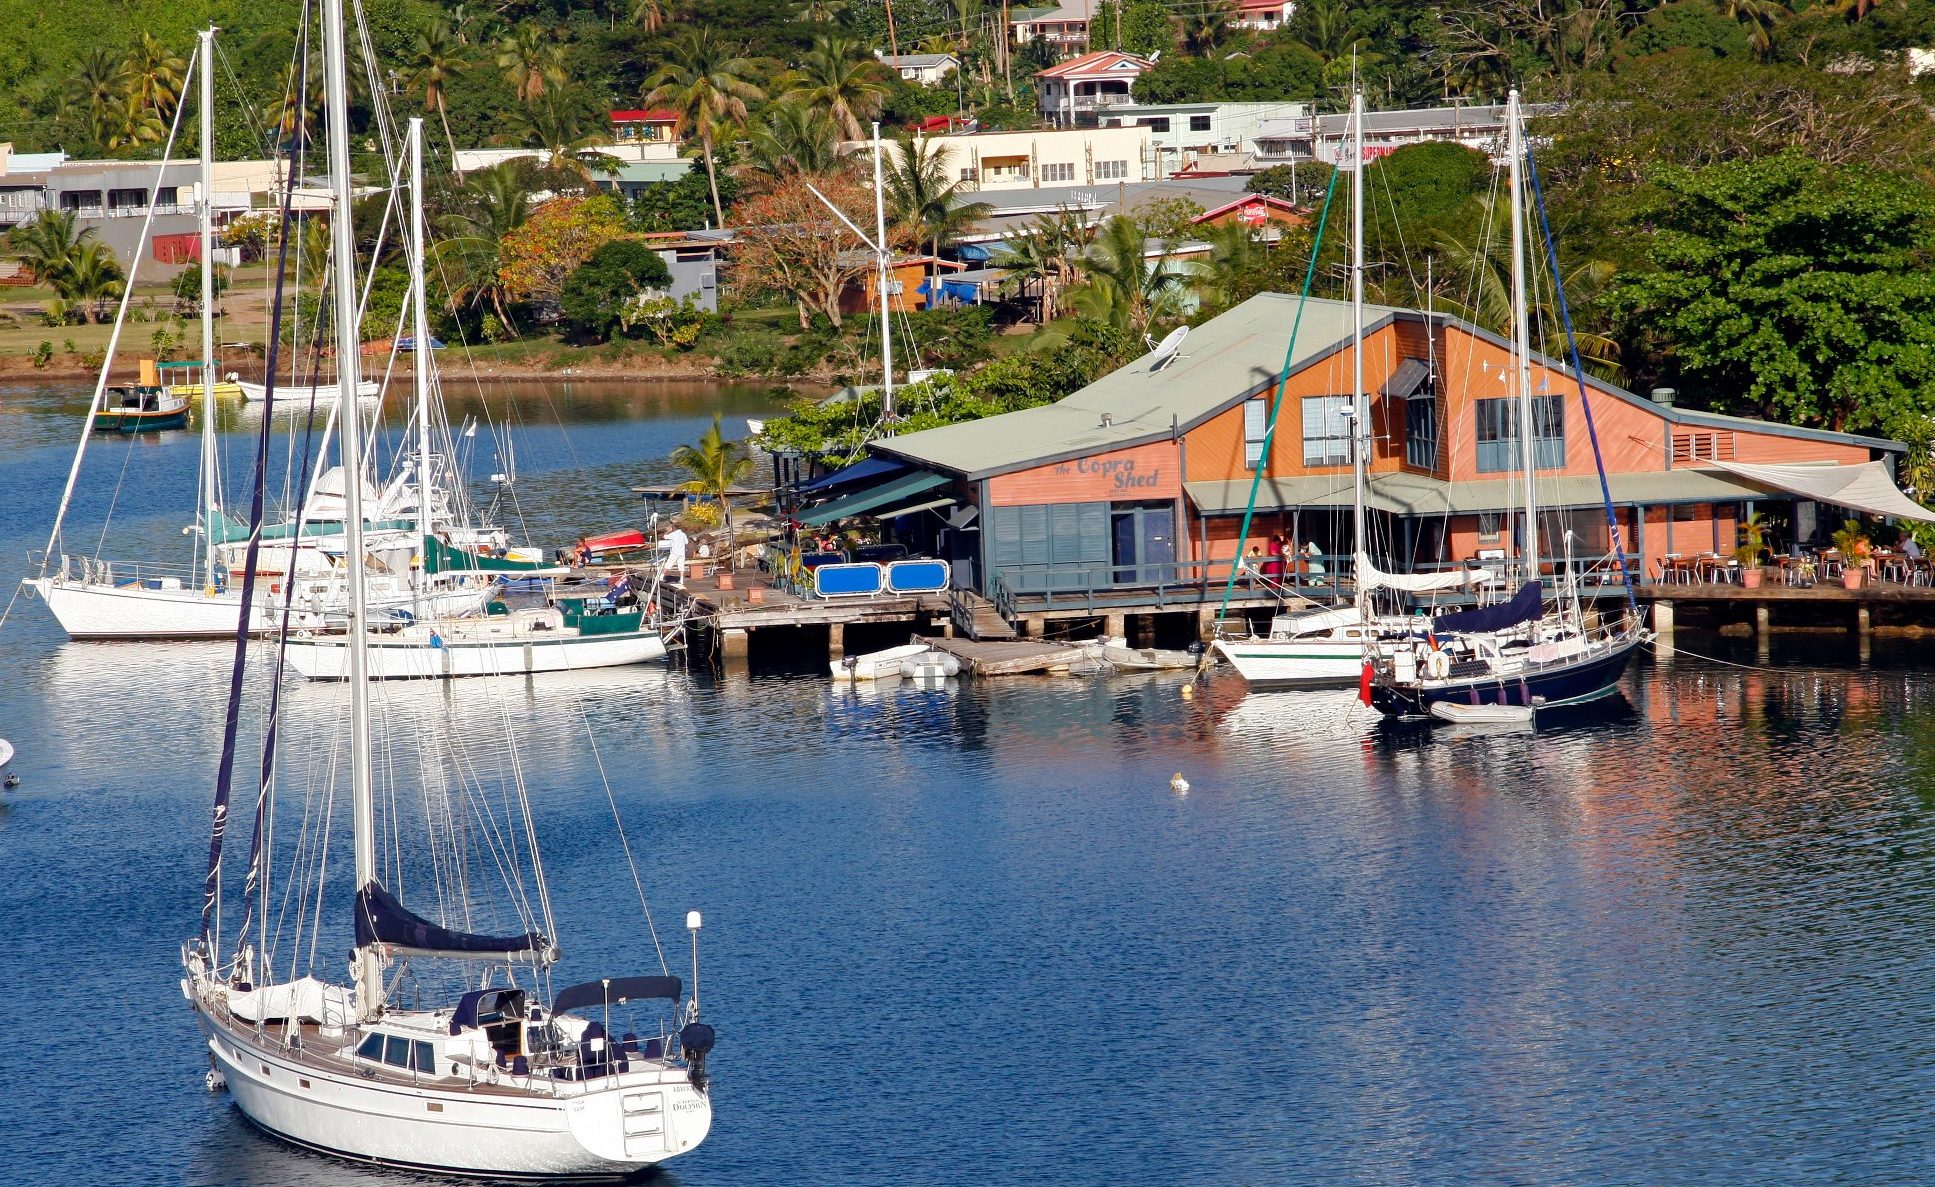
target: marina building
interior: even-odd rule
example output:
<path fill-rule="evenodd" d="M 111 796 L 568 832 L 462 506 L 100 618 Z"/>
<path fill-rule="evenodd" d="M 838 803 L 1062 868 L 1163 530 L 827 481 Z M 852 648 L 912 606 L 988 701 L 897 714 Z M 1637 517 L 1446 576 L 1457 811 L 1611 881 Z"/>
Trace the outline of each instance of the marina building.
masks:
<path fill-rule="evenodd" d="M 1144 127 L 1150 130 L 1150 150 L 1154 155 L 1155 176 L 1167 176 L 1186 171 L 1226 171 L 1253 170 L 1257 135 L 1266 127 L 1309 116 L 1311 104 L 1300 102 L 1203 102 L 1168 104 L 1129 104 L 1112 107 L 1097 116 L 1099 127 Z"/>
<path fill-rule="evenodd" d="M 871 482 L 850 488 L 848 507 L 919 505 L 897 528 L 952 563 L 956 586 L 985 596 L 1011 618 L 1051 601 L 1095 605 L 1162 602 L 1162 590 L 1196 601 L 1230 573 L 1233 562 L 1278 534 L 1334 563 L 1350 550 L 1352 321 L 1348 303 L 1313 299 L 1304 310 L 1268 455 L 1264 439 L 1298 301 L 1294 296 L 1262 294 L 1194 329 L 1171 356 L 1152 352 L 1053 404 L 873 442 Z M 1889 478 L 1901 443 L 1680 408 L 1668 391 L 1649 398 L 1588 378 L 1589 425 L 1575 375 L 1551 359 L 1535 358 L 1532 373 L 1538 500 L 1550 564 L 1563 558 L 1567 528 L 1576 557 L 1598 557 L 1611 549 L 1591 435 L 1596 431 L 1628 564 L 1649 581 L 1660 579 L 1676 556 L 1730 552 L 1743 514 L 1759 511 L 1775 549 L 1819 539 L 1846 510 L 1899 515 L 1908 504 Z M 1382 568 L 1415 572 L 1516 555 L 1524 502 L 1508 342 L 1456 317 L 1397 308 L 1367 307 L 1364 373 L 1372 440 L 1367 494 L 1373 555 Z M 1240 528 L 1260 469 L 1248 535 Z M 870 488 L 891 483 L 889 499 L 869 501 Z"/>
<path fill-rule="evenodd" d="M 932 138 L 941 146 L 947 176 L 970 192 L 993 193 L 1060 187 L 1110 187 L 1155 179 L 1149 131 L 1142 127 L 1090 128 L 1080 129 L 972 132 Z M 871 141 L 845 142 L 842 152 L 871 151 Z M 885 141 L 882 150 L 897 161 L 900 148 L 896 141 Z"/>
<path fill-rule="evenodd" d="M 1505 105 L 1457 105 L 1423 109 L 1366 112 L 1364 118 L 1365 158 L 1373 160 L 1406 145 L 1434 141 L 1453 142 L 1500 159 L 1503 153 Z M 1348 130 L 1349 114 L 1305 115 L 1269 121 L 1257 131 L 1255 163 L 1258 168 L 1316 160 L 1335 165 Z M 1528 117 L 1549 114 L 1557 105 L 1527 105 Z"/>

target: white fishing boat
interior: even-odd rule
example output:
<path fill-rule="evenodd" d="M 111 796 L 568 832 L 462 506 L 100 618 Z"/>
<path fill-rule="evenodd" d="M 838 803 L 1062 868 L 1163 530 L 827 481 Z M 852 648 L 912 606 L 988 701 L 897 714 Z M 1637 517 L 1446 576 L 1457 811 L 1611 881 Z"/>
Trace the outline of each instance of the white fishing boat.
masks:
<path fill-rule="evenodd" d="M 286 412 L 295 413 L 304 406 L 306 394 L 314 392 L 319 402 L 334 400 L 338 385 L 332 380 L 302 380 L 277 384 L 277 401 Z M 232 381 L 244 400 L 260 401 L 268 397 L 268 389 L 265 383 L 237 379 Z M 356 386 L 356 398 L 360 401 L 374 401 L 381 395 L 381 385 L 375 380 L 360 380 Z"/>
<path fill-rule="evenodd" d="M 931 649 L 926 643 L 911 643 L 870 653 L 848 656 L 828 661 L 832 678 L 839 681 L 866 681 L 899 676 L 902 663 L 924 655 Z"/>
<path fill-rule="evenodd" d="M 250 1122 L 285 1141 L 355 1161 L 448 1174 L 525 1180 L 624 1178 L 700 1144 L 712 1125 L 705 1064 L 714 1034 L 698 1019 L 696 911 L 687 917 L 694 943 L 691 993 L 671 974 L 601 977 L 540 996 L 562 954 L 515 741 L 479 752 L 458 732 L 406 726 L 389 732 L 390 751 L 451 744 L 418 788 L 378 787 L 395 769 L 376 760 L 369 684 L 360 484 L 351 482 L 345 518 L 350 599 L 347 761 L 352 828 L 353 895 L 329 895 L 331 873 L 319 862 L 301 863 L 302 843 L 278 845 L 265 821 L 280 783 L 265 760 L 238 926 L 224 931 L 222 866 L 245 657 L 239 646 L 231 688 L 200 931 L 183 945 L 180 988 L 204 1035 L 210 1089 L 224 1088 Z M 362 447 L 354 406 L 356 375 L 354 234 L 348 218 L 331 221 L 337 277 L 332 293 L 342 378 L 344 468 L 360 475 Z M 330 175 L 340 210 L 351 201 L 343 0 L 324 0 L 321 12 Z M 295 920 L 272 910 L 267 882 L 279 851 L 314 902 L 354 903 L 349 915 Z M 409 841 L 431 851 L 411 885 L 435 919 L 405 905 L 400 811 L 421 801 L 426 820 Z M 472 895 L 490 870 L 507 882 L 505 935 L 474 931 Z M 326 981 L 338 958 L 315 955 L 325 926 L 331 953 L 352 938 L 349 984 Z M 311 768 L 325 803 L 336 803 L 333 762 Z M 505 756 L 489 787 L 471 781 L 479 758 Z M 642 1015 L 656 1024 L 617 1034 L 621 1018 Z M 276 946 L 288 927 L 297 933 L 289 949 Z M 467 987 L 445 994 L 438 981 Z"/>

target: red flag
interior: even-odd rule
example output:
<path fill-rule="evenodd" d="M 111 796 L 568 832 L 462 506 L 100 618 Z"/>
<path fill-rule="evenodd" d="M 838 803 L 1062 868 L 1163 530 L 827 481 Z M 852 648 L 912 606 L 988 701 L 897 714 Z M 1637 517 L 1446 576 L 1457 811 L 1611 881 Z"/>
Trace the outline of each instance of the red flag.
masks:
<path fill-rule="evenodd" d="M 1362 667 L 1359 691 L 1359 699 L 1365 706 L 1370 706 L 1372 702 L 1373 666 L 1369 659 L 1366 659 Z"/>

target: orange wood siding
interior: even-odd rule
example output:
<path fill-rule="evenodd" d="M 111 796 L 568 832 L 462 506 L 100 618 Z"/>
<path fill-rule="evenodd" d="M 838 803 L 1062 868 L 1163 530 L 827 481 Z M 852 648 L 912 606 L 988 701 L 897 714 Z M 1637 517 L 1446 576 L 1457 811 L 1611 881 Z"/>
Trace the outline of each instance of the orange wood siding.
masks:
<path fill-rule="evenodd" d="M 1107 501 L 1124 502 L 1176 499 L 1182 492 L 1177 446 L 1170 441 L 1098 454 L 993 477 L 989 482 L 989 499 L 992 506 L 1016 506 Z"/>

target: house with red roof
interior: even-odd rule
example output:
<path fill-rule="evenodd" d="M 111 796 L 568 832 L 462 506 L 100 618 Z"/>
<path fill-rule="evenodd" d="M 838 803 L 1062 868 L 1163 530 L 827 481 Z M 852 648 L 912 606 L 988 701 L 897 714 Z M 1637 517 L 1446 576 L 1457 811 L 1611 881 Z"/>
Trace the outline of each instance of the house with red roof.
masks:
<path fill-rule="evenodd" d="M 1098 126 L 1102 111 L 1131 104 L 1133 83 L 1140 75 L 1153 67 L 1153 61 L 1119 51 L 1099 50 L 1083 54 L 1038 72 L 1035 76 L 1039 112 L 1044 121 L 1063 127 Z"/>
<path fill-rule="evenodd" d="M 1303 226 L 1310 220 L 1308 211 L 1287 200 L 1270 195 L 1249 193 L 1195 217 L 1191 225 L 1206 226 L 1220 226 L 1237 223 L 1250 229 L 1252 239 L 1274 243 L 1280 238 L 1284 228 Z"/>
<path fill-rule="evenodd" d="M 1231 21 L 1234 26 L 1261 31 L 1273 31 L 1288 24 L 1295 12 L 1295 0 L 1238 0 L 1236 12 Z"/>

